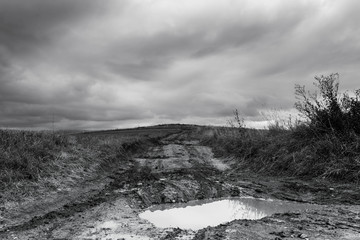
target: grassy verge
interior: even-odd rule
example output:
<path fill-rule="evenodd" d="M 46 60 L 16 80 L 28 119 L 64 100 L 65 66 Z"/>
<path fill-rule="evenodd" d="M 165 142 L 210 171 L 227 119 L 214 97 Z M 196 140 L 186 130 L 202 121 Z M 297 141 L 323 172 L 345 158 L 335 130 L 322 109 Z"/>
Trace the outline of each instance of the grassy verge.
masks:
<path fill-rule="evenodd" d="M 269 126 L 269 131 L 245 129 L 237 111 L 234 112 L 234 120 L 231 128 L 216 129 L 212 138 L 205 138 L 205 142 L 211 145 L 219 155 L 224 156 L 233 155 L 238 159 L 240 168 L 247 168 L 256 172 L 274 175 L 287 175 L 313 178 L 318 177 L 342 181 L 359 183 L 360 173 L 360 89 L 356 90 L 350 95 L 347 91 L 339 94 L 339 74 L 331 74 L 327 76 L 315 77 L 314 85 L 319 89 L 314 92 L 306 91 L 305 86 L 295 85 L 295 95 L 298 100 L 295 104 L 295 108 L 300 112 L 305 120 L 292 122 L 290 118 L 288 123 L 283 124 L 278 119 L 271 119 L 274 123 Z"/>
<path fill-rule="evenodd" d="M 61 132 L 39 131 L 0 130 L 0 201 L 17 200 L 39 194 L 39 192 L 48 192 L 52 190 L 59 190 L 81 185 L 82 182 L 101 177 L 105 177 L 110 174 L 113 169 L 127 166 L 132 155 L 136 152 L 143 150 L 159 137 L 158 134 L 153 136 L 148 134 L 134 134 L 130 137 L 119 134 L 66 134 Z"/>
<path fill-rule="evenodd" d="M 291 130 L 278 129 L 266 130 L 244 129 L 240 133 L 238 129 L 224 128 L 218 128 L 213 130 L 212 136 L 204 136 L 202 142 L 212 146 L 217 156 L 233 156 L 238 160 L 237 168 L 242 169 L 248 169 L 255 172 L 268 175 L 283 176 L 294 176 L 308 178 L 325 178 L 333 180 L 359 183 L 360 175 L 360 136 L 355 134 L 344 137 L 331 134 L 314 135 L 309 127 L 301 125 Z"/>

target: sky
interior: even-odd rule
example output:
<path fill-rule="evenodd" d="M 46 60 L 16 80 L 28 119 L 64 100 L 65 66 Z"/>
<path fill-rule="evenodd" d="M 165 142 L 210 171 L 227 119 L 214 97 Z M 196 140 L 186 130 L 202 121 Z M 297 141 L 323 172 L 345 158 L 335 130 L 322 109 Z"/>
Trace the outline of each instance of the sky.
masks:
<path fill-rule="evenodd" d="M 276 111 L 296 114 L 294 88 L 295 84 L 305 85 L 311 88 L 315 76 L 340 73 L 340 90 L 354 90 L 359 88 L 360 44 L 360 1 L 354 0 L 183 0 L 13 0 L 0 0 L 0 128 L 52 129 L 108 129 L 143 126 L 168 123 L 188 123 L 206 125 L 226 125 L 236 108 L 249 126 L 262 126 L 269 120 L 264 113 Z"/>

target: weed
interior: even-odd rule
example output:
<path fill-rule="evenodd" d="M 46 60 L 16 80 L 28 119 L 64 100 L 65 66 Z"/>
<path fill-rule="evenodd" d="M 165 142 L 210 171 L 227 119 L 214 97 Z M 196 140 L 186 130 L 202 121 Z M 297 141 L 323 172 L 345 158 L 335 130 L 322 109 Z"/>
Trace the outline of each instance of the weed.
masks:
<path fill-rule="evenodd" d="M 228 121 L 228 125 L 232 128 L 237 128 L 241 133 L 245 128 L 245 123 L 244 118 L 240 116 L 239 112 L 236 108 L 233 112 L 233 119 L 229 119 Z"/>

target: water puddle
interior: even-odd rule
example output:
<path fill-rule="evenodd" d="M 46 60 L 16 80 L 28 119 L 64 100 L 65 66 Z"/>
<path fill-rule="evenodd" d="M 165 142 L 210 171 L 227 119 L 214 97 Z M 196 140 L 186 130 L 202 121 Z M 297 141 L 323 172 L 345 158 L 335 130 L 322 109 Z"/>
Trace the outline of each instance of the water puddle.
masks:
<path fill-rule="evenodd" d="M 178 204 L 159 206 L 153 207 L 140 214 L 140 218 L 147 220 L 154 224 L 155 226 L 160 228 L 177 227 L 184 229 L 198 230 L 210 226 L 215 226 L 237 219 L 246 219 L 253 220 L 258 219 L 277 213 L 281 213 L 291 211 L 303 211 L 303 210 L 316 208 L 316 205 L 296 203 L 278 200 L 260 199 L 247 197 L 245 198 L 235 198 L 216 200 L 196 201 L 184 204 Z"/>

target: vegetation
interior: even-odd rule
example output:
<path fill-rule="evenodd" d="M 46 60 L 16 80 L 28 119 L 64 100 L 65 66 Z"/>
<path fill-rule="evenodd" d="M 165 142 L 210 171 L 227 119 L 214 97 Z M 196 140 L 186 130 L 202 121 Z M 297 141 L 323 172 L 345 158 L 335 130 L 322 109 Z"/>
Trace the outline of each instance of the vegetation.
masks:
<path fill-rule="evenodd" d="M 305 86 L 295 85 L 295 93 L 299 101 L 294 105 L 308 120 L 307 125 L 315 135 L 319 134 L 330 133 L 343 136 L 354 133 L 356 134 L 360 134 L 360 89 L 354 91 L 354 97 L 350 97 L 348 93 L 346 92 L 341 95 L 339 93 L 339 84 L 338 80 L 339 76 L 338 74 L 332 74 L 328 76 L 315 77 L 316 81 L 314 84 L 319 88 L 319 94 L 316 92 L 312 93 L 305 90 Z"/>
<path fill-rule="evenodd" d="M 238 109 L 235 109 L 233 112 L 233 119 L 229 119 L 228 121 L 228 125 L 232 128 L 237 128 L 241 133 L 245 128 L 245 123 L 244 118 L 240 116 Z"/>
<path fill-rule="evenodd" d="M 149 132 L 144 132 L 144 134 L 124 134 L 110 134 L 100 132 L 77 134 L 71 134 L 63 132 L 41 131 L 0 130 L 0 190 L 0 202 L 4 199 L 21 199 L 25 196 L 35 196 L 40 192 L 48 192 L 52 190 L 70 188 L 92 179 L 103 178 L 111 174 L 111 171 L 131 165 L 130 158 L 133 153 L 141 151 L 158 139 L 159 135 L 158 131 Z"/>
<path fill-rule="evenodd" d="M 35 180 L 47 174 L 47 169 L 49 169 L 51 164 L 57 161 L 59 157 L 60 150 L 69 147 L 70 143 L 67 138 L 58 134 L 54 135 L 48 132 L 35 132 L 27 131 L 5 130 L 0 130 L 0 165 L 1 163 L 0 182 L 2 184 L 20 180 L 22 179 Z"/>
<path fill-rule="evenodd" d="M 315 85 L 320 93 L 306 91 L 304 86 L 296 85 L 295 91 L 298 102 L 294 105 L 304 117 L 305 121 L 289 124 L 291 120 L 284 125 L 277 121 L 269 126 L 269 131 L 249 129 L 235 135 L 233 130 L 225 129 L 215 131 L 215 138 L 204 137 L 204 142 L 211 145 L 219 156 L 234 155 L 239 161 L 238 169 L 247 169 L 264 174 L 306 177 L 316 177 L 353 182 L 359 183 L 360 172 L 360 90 L 356 90 L 351 96 L 347 92 L 340 95 L 338 91 L 339 86 L 338 74 L 332 74 L 328 76 L 315 77 Z"/>

